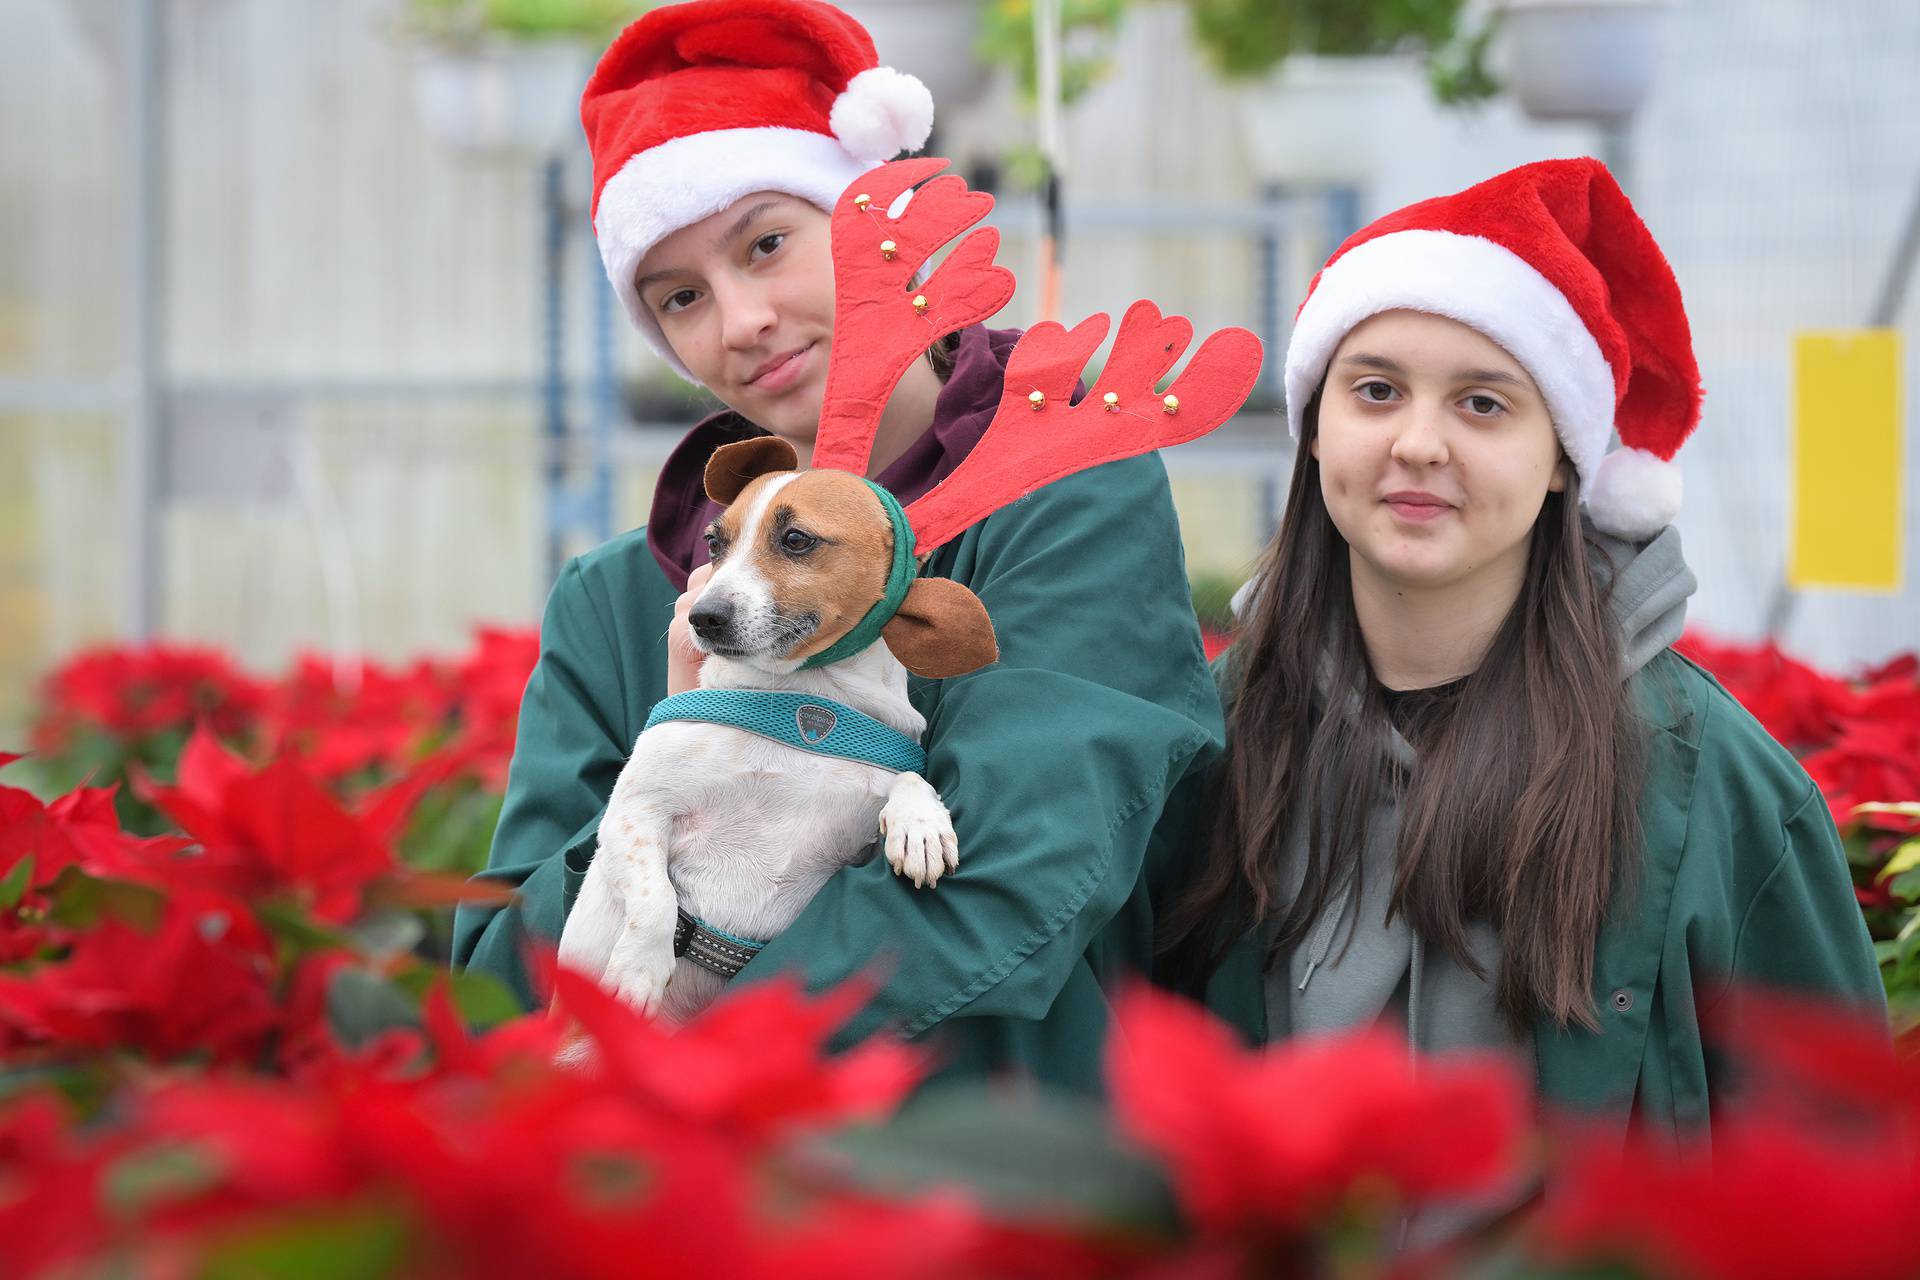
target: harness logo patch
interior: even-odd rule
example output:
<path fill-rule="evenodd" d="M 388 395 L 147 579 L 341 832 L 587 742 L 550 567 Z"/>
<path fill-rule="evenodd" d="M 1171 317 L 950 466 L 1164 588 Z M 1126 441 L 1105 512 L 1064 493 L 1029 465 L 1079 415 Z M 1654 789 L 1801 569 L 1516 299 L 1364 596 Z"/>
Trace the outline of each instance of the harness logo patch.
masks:
<path fill-rule="evenodd" d="M 803 704 L 796 709 L 796 724 L 802 740 L 809 745 L 817 745 L 830 735 L 836 724 L 837 718 L 834 712 L 826 707 L 813 704 Z"/>

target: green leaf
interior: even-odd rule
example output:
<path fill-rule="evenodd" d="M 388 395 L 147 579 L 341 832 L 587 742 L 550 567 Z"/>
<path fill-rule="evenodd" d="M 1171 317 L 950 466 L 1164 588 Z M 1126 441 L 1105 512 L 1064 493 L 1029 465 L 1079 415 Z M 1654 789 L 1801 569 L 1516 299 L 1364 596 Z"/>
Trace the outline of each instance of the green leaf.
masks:
<path fill-rule="evenodd" d="M 1855 805 L 1852 811 L 1854 815 L 1866 813 L 1887 813 L 1909 817 L 1920 818 L 1920 800 L 1907 802 L 1868 802 Z"/>
<path fill-rule="evenodd" d="M 88 928 L 105 918 L 117 919 L 149 932 L 156 928 L 165 914 L 166 898 L 162 891 L 136 882 L 91 876 L 74 865 L 63 869 L 46 890 L 50 899 L 49 917 L 58 924 L 75 928 Z"/>
<path fill-rule="evenodd" d="M 394 976 L 393 983 L 419 1003 L 424 1002 L 427 992 L 436 981 L 446 980 L 451 999 L 463 1022 L 472 1030 L 483 1031 L 520 1016 L 525 1012 L 511 990 L 498 980 L 487 974 L 471 970 L 451 972 L 422 963 Z"/>
<path fill-rule="evenodd" d="M 410 1251 L 412 1228 L 408 1216 L 389 1206 L 366 1204 L 283 1217 L 231 1234 L 207 1252 L 198 1280 L 380 1280 L 400 1274 Z"/>
<path fill-rule="evenodd" d="M 1012 1103 L 984 1085 L 959 1085 L 928 1093 L 882 1127 L 851 1130 L 824 1141 L 827 1151 L 850 1164 L 853 1180 L 879 1195 L 904 1196 L 959 1182 L 995 1215 L 1014 1220 L 1038 1220 L 1052 1225 L 1077 1224 L 1158 1235 L 1172 1234 L 1178 1227 L 1172 1191 L 1157 1166 L 1143 1154 L 1120 1143 L 1098 1106 L 1080 1099 L 1048 1095 Z"/>
<path fill-rule="evenodd" d="M 1906 902 L 1920 902 L 1920 867 L 1914 867 L 1895 877 L 1888 887 L 1890 893 Z"/>
<path fill-rule="evenodd" d="M 1920 839 L 1913 839 L 1905 842 L 1897 848 L 1878 873 L 1878 879 L 1885 879 L 1920 867 Z"/>
<path fill-rule="evenodd" d="M 17 906 L 31 882 L 36 855 L 28 854 L 19 860 L 4 878 L 0 878 L 0 910 L 12 910 Z"/>
<path fill-rule="evenodd" d="M 327 1000 L 328 1020 L 337 1038 L 349 1049 L 358 1049 L 382 1033 L 395 1029 L 418 1029 L 421 1024 L 419 1003 L 400 988 L 368 969 L 348 967 L 335 972 L 328 987 Z"/>
<path fill-rule="evenodd" d="M 356 950 L 356 940 L 345 933 L 314 920 L 303 907 L 287 901 L 270 901 L 255 906 L 255 913 L 260 922 L 270 933 L 297 953 L 334 950 Z"/>

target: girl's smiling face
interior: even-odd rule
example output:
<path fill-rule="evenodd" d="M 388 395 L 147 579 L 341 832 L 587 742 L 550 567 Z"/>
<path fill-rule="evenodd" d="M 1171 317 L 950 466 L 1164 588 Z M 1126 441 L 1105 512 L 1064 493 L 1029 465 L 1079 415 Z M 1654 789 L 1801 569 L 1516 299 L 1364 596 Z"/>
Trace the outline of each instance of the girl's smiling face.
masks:
<path fill-rule="evenodd" d="M 1468 325 L 1424 312 L 1391 311 L 1372 316 L 1349 332 L 1334 354 L 1322 389 L 1313 452 L 1328 513 L 1353 552 L 1353 572 L 1391 590 L 1444 588 L 1524 569 L 1530 534 L 1548 493 L 1566 489 L 1568 469 L 1543 396 L 1525 369 L 1499 345 Z"/>
<path fill-rule="evenodd" d="M 803 199 L 765 191 L 745 196 L 720 212 L 677 231 L 653 246 L 634 270 L 637 293 L 686 369 L 731 409 L 791 443 L 810 444 L 817 432 L 835 313 L 829 215 Z"/>

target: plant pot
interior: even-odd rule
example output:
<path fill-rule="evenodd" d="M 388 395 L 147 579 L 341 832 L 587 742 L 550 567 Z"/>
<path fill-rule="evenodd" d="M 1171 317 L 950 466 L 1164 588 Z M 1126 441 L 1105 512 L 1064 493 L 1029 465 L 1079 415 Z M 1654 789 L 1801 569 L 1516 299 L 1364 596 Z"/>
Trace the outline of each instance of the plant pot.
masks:
<path fill-rule="evenodd" d="M 1265 80 L 1246 86 L 1240 98 L 1249 165 L 1261 183 L 1326 185 L 1355 182 L 1365 177 L 1376 161 L 1372 142 L 1381 131 L 1392 127 L 1387 117 L 1405 99 L 1410 85 L 1416 93 L 1425 94 L 1424 76 L 1417 60 L 1398 56 L 1343 57 L 1291 55 Z"/>
<path fill-rule="evenodd" d="M 942 111 L 967 109 L 981 98 L 991 81 L 991 68 L 974 52 L 979 35 L 981 5 L 975 0 L 846 0 L 839 6 L 865 26 L 874 40 L 880 64 L 914 75 L 927 85 L 935 104 L 937 122 Z"/>
<path fill-rule="evenodd" d="M 431 135 L 464 152 L 491 155 L 544 155 L 567 141 L 577 127 L 577 105 L 591 66 L 591 51 L 579 41 L 558 39 L 529 42 L 498 41 L 469 51 L 427 45 L 418 51 L 414 66 L 415 103 L 423 126 Z"/>
<path fill-rule="evenodd" d="M 1507 83 L 1527 115 L 1544 120 L 1578 120 L 1604 124 L 1621 124 L 1635 112 L 1647 96 L 1654 69 L 1656 38 L 1668 0 L 1504 0 L 1502 22 L 1506 41 Z"/>

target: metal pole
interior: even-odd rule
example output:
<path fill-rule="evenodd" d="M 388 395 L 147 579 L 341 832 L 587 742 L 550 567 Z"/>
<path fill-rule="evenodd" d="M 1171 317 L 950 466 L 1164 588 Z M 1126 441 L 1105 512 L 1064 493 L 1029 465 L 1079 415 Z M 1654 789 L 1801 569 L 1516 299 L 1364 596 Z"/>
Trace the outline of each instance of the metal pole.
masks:
<path fill-rule="evenodd" d="M 591 382 L 591 447 L 594 472 L 593 513 L 595 543 L 604 542 L 613 535 L 614 482 L 612 444 L 617 405 L 612 306 L 613 294 L 598 253 L 590 250 L 586 253 L 588 297 L 592 300 L 593 375 Z"/>
<path fill-rule="evenodd" d="M 164 586 L 162 486 L 168 444 L 164 392 L 165 355 L 163 346 L 165 163 L 165 44 L 161 0 L 128 0 L 133 126 L 128 132 L 133 189 L 127 225 L 130 285 L 127 318 L 128 367 L 125 385 L 121 477 L 122 500 L 127 526 L 122 625 L 132 640 L 147 641 L 160 626 Z"/>
<path fill-rule="evenodd" d="M 543 306 L 545 373 L 543 384 L 544 417 L 543 428 L 546 531 L 542 599 L 557 579 L 564 562 L 570 503 L 567 488 L 567 393 L 564 362 L 563 278 L 565 250 L 565 211 L 563 162 L 557 155 L 547 160 L 542 191 L 545 238 Z"/>

